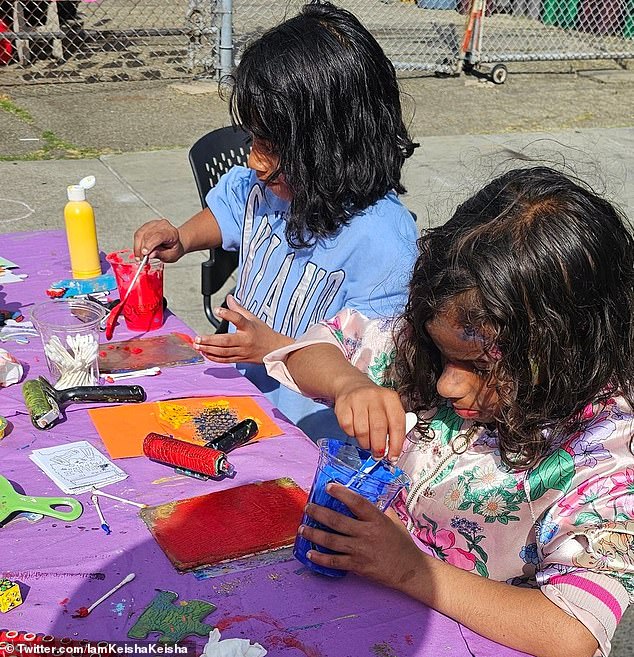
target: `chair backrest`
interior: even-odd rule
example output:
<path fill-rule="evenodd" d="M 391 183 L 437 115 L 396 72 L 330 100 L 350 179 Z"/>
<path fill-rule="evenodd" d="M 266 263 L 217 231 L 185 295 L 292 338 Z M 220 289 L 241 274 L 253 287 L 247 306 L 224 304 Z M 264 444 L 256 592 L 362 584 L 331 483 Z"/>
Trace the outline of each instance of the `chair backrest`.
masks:
<path fill-rule="evenodd" d="M 206 207 L 205 198 L 210 189 L 216 185 L 221 176 L 235 165 L 246 165 L 251 143 L 250 135 L 238 127 L 228 126 L 211 131 L 203 136 L 194 143 L 189 152 L 189 160 L 197 187 L 202 207 Z"/>
<path fill-rule="evenodd" d="M 189 152 L 189 160 L 199 195 L 202 208 L 206 207 L 206 197 L 210 189 L 216 185 L 222 175 L 236 165 L 246 165 L 250 149 L 251 140 L 248 134 L 239 127 L 227 126 L 208 133 L 194 143 Z M 205 313 L 211 324 L 220 332 L 227 332 L 226 322 L 222 322 L 213 315 L 211 297 L 221 289 L 237 267 L 239 256 L 237 252 L 217 248 L 210 250 L 209 259 L 202 263 L 201 278 L 201 288 Z"/>

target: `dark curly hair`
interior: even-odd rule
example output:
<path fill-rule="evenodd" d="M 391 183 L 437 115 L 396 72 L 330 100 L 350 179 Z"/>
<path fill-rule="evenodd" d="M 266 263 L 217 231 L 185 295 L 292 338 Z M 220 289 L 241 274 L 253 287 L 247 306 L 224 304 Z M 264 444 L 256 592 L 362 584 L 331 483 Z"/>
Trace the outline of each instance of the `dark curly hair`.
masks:
<path fill-rule="evenodd" d="M 230 100 L 232 118 L 253 136 L 267 142 L 280 159 L 278 169 L 270 176 L 269 183 L 282 174 L 293 195 L 285 231 L 289 243 L 296 248 L 308 246 L 317 238 L 333 235 L 355 215 L 380 199 L 389 191 L 406 192 L 400 180 L 402 165 L 415 147 L 404 125 L 395 70 L 378 43 L 355 16 L 326 2 L 314 2 L 304 6 L 301 13 L 267 32 L 245 50 L 235 73 Z"/>
<path fill-rule="evenodd" d="M 445 225 L 430 230 L 419 239 L 420 253 L 410 285 L 409 298 L 396 339 L 397 353 L 393 376 L 407 405 L 414 409 L 430 408 L 440 402 L 435 385 L 442 371 L 440 356 L 424 325 L 439 313 L 450 312 L 464 327 L 471 327 L 486 336 L 485 350 L 500 352 L 487 384 L 496 388 L 500 401 L 495 420 L 503 462 L 515 468 L 530 468 L 547 453 L 553 442 L 584 427 L 583 407 L 621 393 L 631 404 L 634 375 L 634 244 L 626 219 L 612 205 L 581 183 L 545 166 L 513 170 L 492 181 L 462 205 Z"/>

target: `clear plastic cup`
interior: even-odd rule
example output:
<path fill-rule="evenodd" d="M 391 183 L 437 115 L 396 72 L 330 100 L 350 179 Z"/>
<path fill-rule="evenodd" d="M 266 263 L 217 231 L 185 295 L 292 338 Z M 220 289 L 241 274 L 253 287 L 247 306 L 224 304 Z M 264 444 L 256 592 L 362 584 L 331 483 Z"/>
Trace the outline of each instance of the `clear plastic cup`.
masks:
<path fill-rule="evenodd" d="M 150 331 L 161 327 L 163 323 L 163 276 L 164 266 L 163 262 L 157 259 L 151 259 L 141 272 L 122 311 L 127 328 L 132 331 Z M 123 299 L 140 264 L 130 249 L 126 249 L 107 254 L 106 259 L 111 265 L 117 283 L 120 299 Z"/>
<path fill-rule="evenodd" d="M 328 494 L 325 489 L 327 484 L 333 482 L 342 484 L 366 498 L 382 511 L 387 509 L 396 495 L 404 488 L 408 488 L 411 480 L 401 469 L 390 464 L 387 460 L 383 460 L 369 473 L 360 472 L 371 457 L 371 453 L 356 446 L 333 439 L 322 439 L 317 442 L 320 452 L 319 461 L 309 496 L 308 501 L 323 506 L 350 517 L 354 517 L 348 507 Z M 332 551 L 312 543 L 298 534 L 295 541 L 293 554 L 302 563 L 315 572 L 332 577 L 342 577 L 347 571 L 320 566 L 310 561 L 305 554 L 311 549 L 332 555 Z M 302 524 L 327 531 L 333 531 L 304 514 Z"/>
<path fill-rule="evenodd" d="M 31 310 L 31 319 L 41 338 L 48 367 L 54 386 L 58 389 L 80 386 L 92 386 L 98 384 L 99 374 L 98 360 L 99 348 L 99 326 L 107 311 L 100 305 L 86 299 L 60 299 L 37 303 Z"/>

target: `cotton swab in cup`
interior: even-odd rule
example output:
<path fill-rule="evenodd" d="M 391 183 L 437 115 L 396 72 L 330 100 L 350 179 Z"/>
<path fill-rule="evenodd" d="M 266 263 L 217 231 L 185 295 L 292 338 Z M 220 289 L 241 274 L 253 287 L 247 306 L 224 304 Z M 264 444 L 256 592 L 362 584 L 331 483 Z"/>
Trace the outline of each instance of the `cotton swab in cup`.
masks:
<path fill-rule="evenodd" d="M 73 618 L 83 618 L 87 616 L 100 604 L 126 584 L 132 581 L 135 577 L 135 573 L 131 573 L 124 578 L 121 582 L 105 594 L 90 606 L 88 608 L 84 607 L 80 607 L 73 615 Z"/>

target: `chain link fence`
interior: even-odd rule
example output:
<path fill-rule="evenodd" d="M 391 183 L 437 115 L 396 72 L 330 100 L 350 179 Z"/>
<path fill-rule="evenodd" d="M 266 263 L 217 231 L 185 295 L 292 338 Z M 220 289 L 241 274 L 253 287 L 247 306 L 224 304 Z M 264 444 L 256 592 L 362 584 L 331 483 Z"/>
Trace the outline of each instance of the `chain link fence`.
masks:
<path fill-rule="evenodd" d="M 480 52 L 475 54 L 479 62 L 511 62 L 602 59 L 622 60 L 634 58 L 634 0 L 493 0 L 483 18 L 482 37 Z"/>
<path fill-rule="evenodd" d="M 213 75 L 217 69 L 220 33 L 215 0 L 0 0 L 0 79 L 3 83 L 60 80 L 93 82 L 192 77 L 198 75 Z"/>
<path fill-rule="evenodd" d="M 220 58 L 232 50 L 237 61 L 245 45 L 270 27 L 297 13 L 303 0 L 232 0 L 230 40 L 222 42 L 223 11 L 228 0 L 0 0 L 0 82 L 5 84 L 67 80 L 93 82 L 172 78 L 218 78 L 227 61 Z M 336 0 L 338 4 L 353 12 L 371 30 L 401 74 L 422 72 L 456 73 L 462 70 L 475 71 L 487 63 L 611 58 L 617 60 L 634 58 L 634 0 L 485 0 L 368 0 Z"/>

